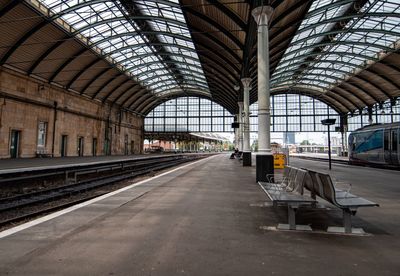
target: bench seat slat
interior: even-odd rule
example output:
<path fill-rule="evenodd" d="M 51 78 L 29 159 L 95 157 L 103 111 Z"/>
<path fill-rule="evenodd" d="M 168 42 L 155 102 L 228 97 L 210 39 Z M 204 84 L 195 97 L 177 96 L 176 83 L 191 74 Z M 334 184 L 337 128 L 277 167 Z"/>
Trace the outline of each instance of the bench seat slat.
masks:
<path fill-rule="evenodd" d="M 275 202 L 295 203 L 312 203 L 316 202 L 314 199 L 307 197 L 299 195 L 290 194 L 284 193 L 271 193 L 271 196 Z"/>
<path fill-rule="evenodd" d="M 344 198 L 336 198 L 337 203 L 342 207 L 347 208 L 366 207 L 370 207 L 379 206 L 379 204 L 373 202 L 363 198 L 359 197 L 348 197 Z"/>
<path fill-rule="evenodd" d="M 258 182 L 258 183 L 270 199 L 272 201 L 282 203 L 297 203 L 295 204 L 304 203 L 314 203 L 317 201 L 307 196 L 294 193 L 289 193 L 283 190 L 278 190 L 270 189 L 268 183 L 262 182 Z"/>
<path fill-rule="evenodd" d="M 285 186 L 279 183 L 273 183 L 258 181 L 259 185 L 263 185 L 263 186 L 268 188 L 269 189 L 283 189 L 287 186 Z"/>

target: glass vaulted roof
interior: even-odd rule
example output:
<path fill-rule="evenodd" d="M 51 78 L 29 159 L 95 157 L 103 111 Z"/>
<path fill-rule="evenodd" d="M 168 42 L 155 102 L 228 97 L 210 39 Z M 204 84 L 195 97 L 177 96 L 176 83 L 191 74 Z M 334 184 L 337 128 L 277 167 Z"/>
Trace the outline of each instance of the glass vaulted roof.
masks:
<path fill-rule="evenodd" d="M 71 26 L 75 35 L 81 35 L 89 40 L 91 45 L 100 49 L 105 57 L 113 59 L 128 74 L 136 78 L 153 93 L 159 96 L 166 95 L 170 93 L 184 93 L 189 91 L 209 95 L 209 89 L 204 74 L 181 9 L 177 0 L 149 1 L 109 1 L 87 0 L 40 0 L 51 12 L 53 16 L 61 18 Z"/>
<path fill-rule="evenodd" d="M 370 0 L 358 10 L 353 0 L 315 0 L 312 5 L 307 15 L 273 74 L 271 84 L 273 88 L 310 88 L 325 92 L 342 81 L 347 77 L 371 62 L 379 61 L 379 53 L 394 52 L 399 46 L 395 44 L 400 41 L 400 0 L 390 0 L 386 1 Z"/>

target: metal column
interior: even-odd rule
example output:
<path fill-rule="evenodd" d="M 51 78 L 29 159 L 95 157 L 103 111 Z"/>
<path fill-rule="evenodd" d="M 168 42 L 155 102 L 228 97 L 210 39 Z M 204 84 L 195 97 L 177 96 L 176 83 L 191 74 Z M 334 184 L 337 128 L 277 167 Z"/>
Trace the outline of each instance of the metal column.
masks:
<path fill-rule="evenodd" d="M 251 156 L 250 141 L 250 129 L 249 114 L 250 116 L 249 107 L 249 94 L 250 88 L 251 78 L 245 78 L 241 79 L 243 86 L 243 119 L 243 166 L 251 166 L 252 164 Z"/>
<path fill-rule="evenodd" d="M 238 149 L 239 149 L 239 128 L 234 128 L 235 134 L 235 150 Z M 239 122 L 239 114 L 237 114 L 236 117 L 236 122 Z"/>
<path fill-rule="evenodd" d="M 268 20 L 271 16 L 273 11 L 272 7 L 268 6 L 261 6 L 256 8 L 251 12 L 258 26 L 258 53 L 257 57 L 258 69 L 258 136 L 258 152 L 256 159 L 256 181 L 267 181 L 266 174 L 274 174 L 273 158 L 271 150 L 270 141 L 270 79 L 269 56 Z"/>
<path fill-rule="evenodd" d="M 242 153 L 243 151 L 243 115 L 243 102 L 238 102 L 239 110 L 238 123 L 239 121 L 238 135 L 239 135 L 238 139 L 239 145 L 239 153 Z"/>

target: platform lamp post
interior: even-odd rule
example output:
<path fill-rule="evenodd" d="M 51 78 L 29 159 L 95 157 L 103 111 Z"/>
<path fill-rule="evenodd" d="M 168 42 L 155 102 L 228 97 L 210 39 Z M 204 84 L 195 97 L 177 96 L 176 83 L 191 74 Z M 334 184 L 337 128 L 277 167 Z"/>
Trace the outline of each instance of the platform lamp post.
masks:
<path fill-rule="evenodd" d="M 335 124 L 336 120 L 337 119 L 324 119 L 326 120 L 321 120 L 321 122 L 322 124 L 327 126 L 328 128 L 328 154 L 329 166 L 329 170 L 331 170 L 331 151 L 330 134 L 330 126 Z"/>

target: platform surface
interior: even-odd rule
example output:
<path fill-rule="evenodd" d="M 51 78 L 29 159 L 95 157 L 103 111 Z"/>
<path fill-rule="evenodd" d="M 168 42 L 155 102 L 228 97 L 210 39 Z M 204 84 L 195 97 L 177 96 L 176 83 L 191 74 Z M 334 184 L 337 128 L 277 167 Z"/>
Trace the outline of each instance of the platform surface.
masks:
<path fill-rule="evenodd" d="M 128 155 L 106 156 L 102 156 L 66 157 L 44 158 L 28 158 L 6 159 L 0 159 L 0 175 L 8 173 L 22 172 L 44 170 L 59 168 L 62 169 L 80 166 L 81 167 L 92 165 L 101 165 L 114 162 L 121 162 L 138 159 L 157 157 L 174 156 L 177 154 L 171 153 L 166 153 L 164 154 L 148 154 Z M 184 153 L 187 154 L 193 154 L 191 153 Z"/>
<path fill-rule="evenodd" d="M 27 158 L 5 159 L 0 159 L 0 172 L 7 170 L 23 168 L 49 167 L 60 166 L 64 166 L 80 164 L 90 164 L 100 162 L 104 162 L 133 159 L 148 156 L 157 156 L 155 155 L 129 155 L 125 156 L 123 155 L 121 156 L 101 156 L 67 157 L 43 158 Z"/>
<path fill-rule="evenodd" d="M 324 160 L 328 160 L 329 158 L 328 154 L 322 153 L 309 153 L 305 152 L 303 153 L 290 153 L 290 157 L 305 158 L 314 158 Z M 331 157 L 332 160 L 345 161 L 349 161 L 349 157 L 339 156 L 335 154 L 332 154 Z"/>
<path fill-rule="evenodd" d="M 355 227 L 361 227 L 373 235 L 365 237 L 353 237 L 328 234 L 263 230 L 268 226 L 276 226 L 280 223 L 287 223 L 286 207 L 276 209 L 263 204 L 268 199 L 255 181 L 255 167 L 244 167 L 236 159 L 230 160 L 228 155 L 217 155 L 189 165 L 126 190 L 16 233 L 0 238 L 0 275 L 312 275 L 400 275 L 400 184 L 400 172 L 333 164 L 334 176 L 354 182 L 352 192 L 381 204 L 381 208 L 367 208 L 360 210 L 353 222 Z M 341 212 L 337 210 L 325 211 L 301 210 L 297 215 L 297 223 L 327 230 L 326 226 L 341 226 Z M 327 164 L 292 158 L 292 165 L 324 170 Z"/>

